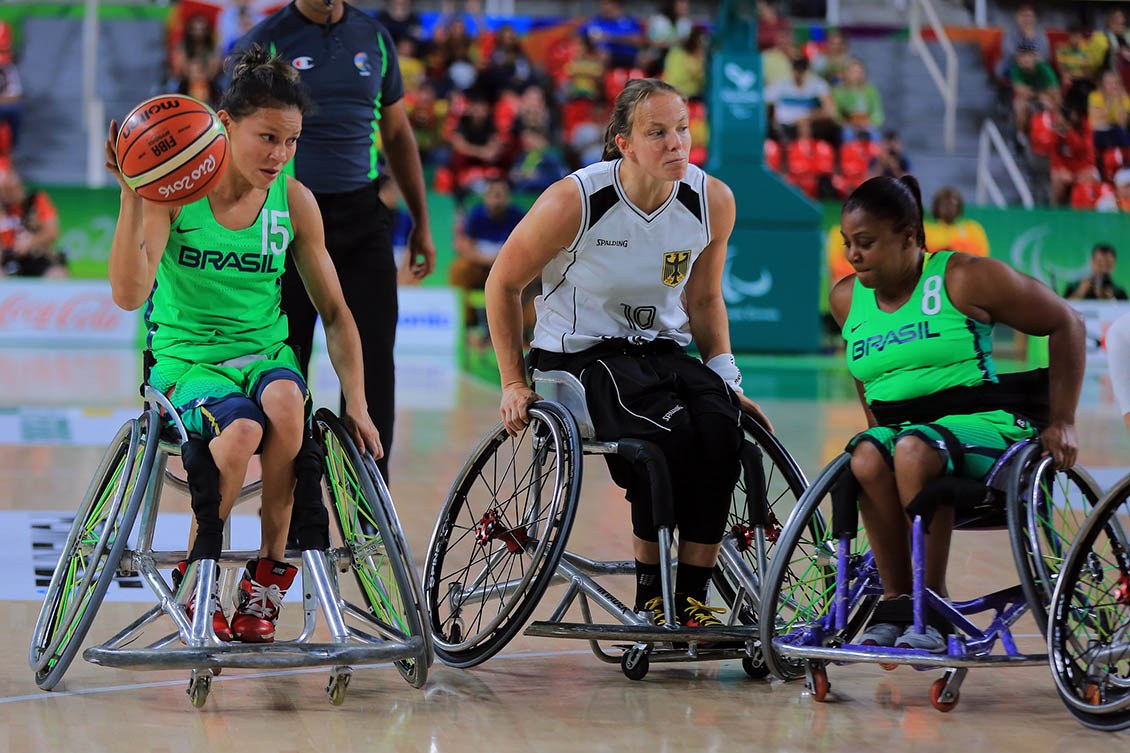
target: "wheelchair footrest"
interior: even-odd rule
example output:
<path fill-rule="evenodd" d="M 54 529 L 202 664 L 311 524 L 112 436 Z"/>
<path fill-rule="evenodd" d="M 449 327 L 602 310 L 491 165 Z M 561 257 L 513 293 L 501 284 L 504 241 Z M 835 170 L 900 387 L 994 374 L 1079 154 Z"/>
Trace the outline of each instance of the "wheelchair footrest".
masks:
<path fill-rule="evenodd" d="M 898 665 L 910 665 L 926 667 L 968 667 L 992 665 L 1022 666 L 1029 665 L 1047 665 L 1048 658 L 1047 654 L 1028 654 L 1012 655 L 998 654 L 980 655 L 972 654 L 961 656 L 944 653 L 930 653 L 922 650 L 885 648 L 849 644 L 839 647 L 813 646 L 800 646 L 787 643 L 776 637 L 773 641 L 774 649 L 783 656 L 823 660 L 835 663 L 868 663 Z"/>
<path fill-rule="evenodd" d="M 645 643 L 668 642 L 692 642 L 707 643 L 756 641 L 759 637 L 759 629 L 755 626 L 746 626 L 670 629 L 645 625 L 621 625 L 538 621 L 531 624 L 523 633 L 528 636 L 563 638 L 586 640 L 627 641 Z"/>
<path fill-rule="evenodd" d="M 100 646 L 89 648 L 83 654 L 84 659 L 94 664 L 111 667 L 148 670 L 212 668 L 218 667 L 259 669 L 348 665 L 357 665 L 417 658 L 423 654 L 423 637 L 413 636 L 406 640 L 373 645 L 279 642 L 263 644 L 234 643 L 196 648 L 185 647 L 165 649 L 110 649 Z"/>

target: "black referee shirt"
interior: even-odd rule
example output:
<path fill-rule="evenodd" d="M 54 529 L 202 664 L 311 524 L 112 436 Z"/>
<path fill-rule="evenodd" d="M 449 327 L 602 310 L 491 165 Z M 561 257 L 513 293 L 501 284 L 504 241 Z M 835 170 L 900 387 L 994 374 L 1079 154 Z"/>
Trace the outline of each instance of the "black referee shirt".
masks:
<path fill-rule="evenodd" d="M 403 99 L 404 88 L 391 36 L 378 21 L 349 4 L 344 4 L 344 17 L 338 22 L 328 26 L 308 20 L 292 3 L 258 24 L 236 43 L 234 51 L 239 53 L 256 42 L 282 55 L 299 71 L 317 106 L 316 112 L 306 115 L 294 163 L 295 176 L 315 193 L 334 193 L 356 190 L 372 182 L 379 173 L 377 161 L 379 138 L 378 124 L 381 108 Z"/>

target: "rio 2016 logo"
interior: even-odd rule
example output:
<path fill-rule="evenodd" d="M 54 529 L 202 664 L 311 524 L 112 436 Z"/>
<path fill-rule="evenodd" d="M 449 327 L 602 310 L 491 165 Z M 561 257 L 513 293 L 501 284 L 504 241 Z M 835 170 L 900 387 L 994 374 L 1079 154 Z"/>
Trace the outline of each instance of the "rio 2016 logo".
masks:
<path fill-rule="evenodd" d="M 169 198 L 173 193 L 190 190 L 194 187 L 196 182 L 202 178 L 216 171 L 217 161 L 215 155 L 211 154 L 188 175 L 183 176 L 172 183 L 158 187 L 158 191 L 163 198 Z"/>

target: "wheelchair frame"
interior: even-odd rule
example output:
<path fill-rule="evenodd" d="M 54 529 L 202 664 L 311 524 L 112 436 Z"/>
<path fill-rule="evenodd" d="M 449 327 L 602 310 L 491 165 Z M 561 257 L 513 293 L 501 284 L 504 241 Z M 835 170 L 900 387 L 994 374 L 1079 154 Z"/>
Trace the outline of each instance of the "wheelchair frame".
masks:
<path fill-rule="evenodd" d="M 793 550 L 801 545 L 799 528 L 827 496 L 835 495 L 836 482 L 849 472 L 850 454 L 843 453 L 824 469 L 802 498 L 782 535 L 783 543 L 766 576 L 769 586 L 760 617 L 761 637 L 770 671 L 785 680 L 798 675 L 797 659 L 803 662 L 806 685 L 815 701 L 824 701 L 829 690 L 826 664 L 877 663 L 888 669 L 905 664 L 921 670 L 944 667 L 946 673 L 931 685 L 930 700 L 939 711 L 950 711 L 958 704 L 960 687 L 970 667 L 994 665 L 1016 666 L 1046 663 L 1047 655 L 1020 653 L 1010 628 L 1031 606 L 1029 594 L 1035 594 L 1046 604 L 1051 586 L 1030 564 L 1039 559 L 1054 580 L 1048 560 L 1057 556 L 1058 535 L 1045 542 L 1032 535 L 1032 525 L 1020 521 L 1045 520 L 1047 499 L 1039 484 L 1050 465 L 1050 458 L 1039 459 L 1039 445 L 1031 439 L 1009 447 L 982 483 L 972 482 L 989 501 L 1007 480 L 1006 510 L 1014 558 L 1019 566 L 1021 584 L 966 601 L 949 601 L 925 586 L 925 525 L 922 514 L 914 515 L 911 530 L 911 558 L 913 581 L 913 626 L 918 633 L 924 632 L 926 608 L 930 607 L 953 624 L 956 633 L 949 636 L 945 653 L 934 654 L 921 649 L 865 646 L 852 643 L 852 639 L 864 627 L 883 592 L 871 551 L 865 547 L 854 495 L 834 503 L 831 536 L 822 531 L 813 547 L 810 570 L 816 573 L 815 589 L 826 602 L 817 609 L 788 598 L 786 605 L 802 615 L 796 625 L 782 633 L 782 587 Z M 1085 500 L 1094 504 L 1099 495 L 1098 487 L 1084 469 L 1070 469 L 1068 476 Z M 991 611 L 989 626 L 980 628 L 967 617 Z M 959 519 L 955 530 L 970 526 Z M 993 653 L 998 642 L 1004 653 Z M 1046 520 L 1054 521 L 1054 508 Z"/>
<path fill-rule="evenodd" d="M 760 498 L 751 485 L 743 498 L 751 525 L 734 527 L 723 540 L 714 579 L 726 584 L 731 596 L 729 624 L 720 628 L 676 628 L 674 608 L 670 486 L 664 463 L 652 466 L 652 500 L 659 529 L 660 575 L 667 626 L 656 627 L 599 584 L 597 576 L 634 575 L 634 561 L 597 561 L 564 550 L 577 506 L 581 475 L 579 455 L 636 454 L 639 441 L 597 442 L 580 381 L 565 371 L 534 372 L 536 390 L 547 399 L 531 407 L 533 421 L 558 424 L 545 430 L 575 467 L 564 502 L 555 549 L 540 565 L 542 570 L 484 586 L 489 575 L 485 569 L 466 590 L 449 583 L 447 594 L 439 594 L 442 566 L 450 536 L 451 510 L 466 501 L 465 479 L 485 452 L 494 450 L 490 442 L 501 442 L 506 433 L 499 425 L 484 439 L 456 479 L 429 545 L 424 594 L 432 620 L 433 638 L 439 658 L 455 667 L 475 666 L 502 649 L 529 616 L 550 583 L 568 584 L 548 619 L 531 623 L 524 635 L 586 640 L 600 661 L 617 663 L 629 679 L 643 679 L 652 661 L 671 662 L 740 658 L 750 676 L 765 677 L 756 625 L 735 623 L 740 619 L 752 623 L 770 541 L 765 532 L 771 518 L 770 500 Z M 455 629 L 438 612 L 443 605 L 455 616 L 469 600 L 491 598 L 524 600 L 507 626 L 508 634 L 487 634 L 485 650 L 480 641 L 469 647 L 460 647 L 457 640 L 445 640 Z M 799 498 L 806 484 L 802 471 L 771 434 L 749 419 L 747 429 L 780 469 L 790 493 Z M 593 621 L 592 602 L 619 624 L 600 624 Z M 602 649 L 598 641 L 624 642 L 619 658 Z M 750 457 L 753 445 L 746 441 L 743 468 L 747 474 L 760 457 Z M 520 528 L 523 548 L 528 548 L 524 524 L 515 524 L 504 534 L 514 537 Z M 574 603 L 579 603 L 582 622 L 564 621 Z"/>
<path fill-rule="evenodd" d="M 328 453 L 323 481 L 346 545 L 323 550 L 287 551 L 287 559 L 301 559 L 304 622 L 297 638 L 258 644 L 219 641 L 213 630 L 210 602 L 217 587 L 225 597 L 233 591 L 235 570 L 227 571 L 218 587 L 220 565 L 242 565 L 258 556 L 258 551 L 224 551 L 218 560 L 204 559 L 189 564 L 179 588 L 174 591 L 159 570 L 185 559 L 185 551 L 154 551 L 152 545 L 164 479 L 187 491 L 188 483 L 167 469 L 167 460 L 189 436 L 168 398 L 146 385 L 144 413 L 121 427 L 96 473 L 53 575 L 32 639 L 28 659 L 41 689 L 51 690 L 61 679 L 80 646 L 115 574 L 140 576 L 159 602 L 102 644 L 88 648 L 83 655 L 88 662 L 108 666 L 149 670 L 182 668 L 192 670 L 187 692 L 195 708 L 205 705 L 213 678 L 223 668 L 332 667 L 326 692 L 334 705 L 343 703 L 354 665 L 391 660 L 414 687 L 423 686 L 432 655 L 415 571 L 387 489 L 370 456 L 362 456 L 332 412 L 319 410 L 313 420 L 323 446 L 331 439 L 339 449 L 332 464 Z M 353 567 L 368 605 L 360 608 L 341 597 L 336 573 Z M 164 616 L 172 620 L 175 630 L 140 648 L 133 648 L 145 629 Z M 366 589 L 361 578 L 372 578 L 376 558 L 384 558 L 392 584 L 375 575 L 375 591 Z M 90 514 L 106 506 L 108 492 L 113 526 L 90 524 Z M 330 642 L 313 642 L 320 612 L 330 632 Z M 163 414 L 172 420 L 176 444 L 162 437 Z M 242 488 L 239 500 L 260 491 L 258 480 Z M 185 607 L 192 598 L 196 607 L 190 619 Z M 76 591 L 74 574 L 79 568 L 83 576 Z M 141 516 L 133 546 L 134 523 L 139 511 Z M 225 528 L 224 545 L 230 541 L 230 527 Z"/>

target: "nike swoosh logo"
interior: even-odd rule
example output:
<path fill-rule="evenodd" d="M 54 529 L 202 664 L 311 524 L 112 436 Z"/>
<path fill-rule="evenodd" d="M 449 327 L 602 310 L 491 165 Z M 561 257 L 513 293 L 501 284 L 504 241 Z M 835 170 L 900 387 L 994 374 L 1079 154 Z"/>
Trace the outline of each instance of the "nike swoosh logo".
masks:
<path fill-rule="evenodd" d="M 193 232 L 202 229 L 201 227 L 196 227 L 188 228 L 180 227 L 179 232 L 183 234 Z"/>
<path fill-rule="evenodd" d="M 854 333 L 859 327 L 863 326 L 866 322 L 862 322 L 850 328 L 849 333 Z"/>

